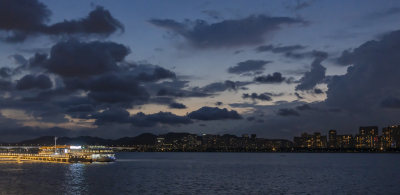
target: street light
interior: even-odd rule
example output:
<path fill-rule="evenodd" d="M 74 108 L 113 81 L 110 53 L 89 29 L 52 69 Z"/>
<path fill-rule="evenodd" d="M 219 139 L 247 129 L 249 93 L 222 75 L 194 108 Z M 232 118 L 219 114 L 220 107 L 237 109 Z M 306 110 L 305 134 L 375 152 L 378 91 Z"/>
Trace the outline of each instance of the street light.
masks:
<path fill-rule="evenodd" d="M 59 137 L 54 137 L 55 145 L 55 154 L 57 154 L 56 143 L 56 142 L 58 138 Z"/>

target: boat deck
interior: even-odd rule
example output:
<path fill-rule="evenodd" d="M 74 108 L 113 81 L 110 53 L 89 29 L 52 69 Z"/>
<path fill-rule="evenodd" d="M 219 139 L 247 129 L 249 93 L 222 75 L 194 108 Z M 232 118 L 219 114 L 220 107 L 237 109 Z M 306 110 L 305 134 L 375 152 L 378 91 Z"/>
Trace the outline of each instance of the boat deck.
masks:
<path fill-rule="evenodd" d="M 13 153 L 0 153 L 0 159 L 4 159 L 15 160 L 19 163 L 23 161 L 32 161 L 49 162 L 62 163 L 83 162 L 92 162 L 92 160 L 90 156 L 81 156 L 61 155 L 53 155 L 37 154 L 33 154 Z"/>

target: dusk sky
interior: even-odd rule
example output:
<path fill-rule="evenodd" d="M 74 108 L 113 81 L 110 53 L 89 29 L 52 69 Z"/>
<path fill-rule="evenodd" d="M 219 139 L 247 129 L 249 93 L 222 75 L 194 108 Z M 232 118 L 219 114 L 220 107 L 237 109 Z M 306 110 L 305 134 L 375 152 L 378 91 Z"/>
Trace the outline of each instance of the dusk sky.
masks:
<path fill-rule="evenodd" d="M 336 129 L 339 134 L 356 133 L 358 126 L 376 125 L 382 127 L 400 123 L 400 2 L 396 0 L 348 0 L 338 1 L 320 0 L 251 1 L 245 0 L 213 1 L 161 0 L 143 1 L 121 0 L 110 1 L 0 0 L 0 141 L 13 141 L 46 135 L 63 136 L 76 136 L 85 135 L 113 138 L 132 136 L 147 132 L 157 134 L 169 132 L 232 134 L 256 133 L 258 137 L 289 139 L 304 132 L 326 132 L 330 129 Z"/>

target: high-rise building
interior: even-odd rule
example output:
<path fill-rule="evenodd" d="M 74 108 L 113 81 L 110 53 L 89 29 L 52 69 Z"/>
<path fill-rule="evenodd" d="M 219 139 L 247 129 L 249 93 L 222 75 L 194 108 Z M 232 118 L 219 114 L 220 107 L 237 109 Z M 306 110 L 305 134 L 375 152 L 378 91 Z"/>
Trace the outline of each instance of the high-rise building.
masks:
<path fill-rule="evenodd" d="M 313 133 L 315 134 L 302 133 L 300 137 L 294 137 L 294 146 L 300 148 L 308 148 L 312 149 L 317 148 L 326 148 L 327 146 L 327 138 L 326 136 L 322 136 L 321 133 L 317 132 Z"/>
<path fill-rule="evenodd" d="M 337 138 L 337 146 L 340 148 L 354 148 L 353 141 L 353 136 L 350 134 L 346 134 L 348 135 L 338 135 Z"/>
<path fill-rule="evenodd" d="M 328 140 L 328 147 L 331 148 L 336 148 L 338 147 L 337 142 L 337 134 L 336 130 L 331 130 L 329 131 Z"/>
<path fill-rule="evenodd" d="M 395 126 L 391 126 L 383 128 L 382 133 L 382 144 L 383 148 L 400 148 L 400 125 L 393 125 Z"/>
<path fill-rule="evenodd" d="M 376 126 L 365 126 L 359 128 L 359 134 L 355 136 L 356 145 L 355 146 L 356 148 L 367 149 L 374 149 L 379 148 L 379 144 L 378 127 Z"/>

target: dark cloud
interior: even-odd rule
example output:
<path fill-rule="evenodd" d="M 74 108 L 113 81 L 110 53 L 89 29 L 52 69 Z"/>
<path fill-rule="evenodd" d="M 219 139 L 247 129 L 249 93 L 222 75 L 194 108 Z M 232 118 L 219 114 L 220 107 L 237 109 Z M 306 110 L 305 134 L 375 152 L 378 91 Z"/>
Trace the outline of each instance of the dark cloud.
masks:
<path fill-rule="evenodd" d="M 300 116 L 300 115 L 296 110 L 287 108 L 281 108 L 283 109 L 279 109 L 277 113 L 277 115 L 284 116 Z"/>
<path fill-rule="evenodd" d="M 288 58 L 297 60 L 307 58 L 325 58 L 329 55 L 326 52 L 317 50 L 307 51 L 302 51 L 307 48 L 305 47 L 307 46 L 299 45 L 278 46 L 270 45 L 262 45 L 264 46 L 260 46 L 255 49 L 258 52 L 269 52 L 277 54 L 282 54 L 286 57 Z"/>
<path fill-rule="evenodd" d="M 91 42 L 82 42 L 74 40 L 70 40 L 68 41 L 60 42 L 52 47 L 49 58 L 43 66 L 51 72 L 66 77 L 84 77 L 101 74 L 118 68 L 117 63 L 122 61 L 129 53 L 129 49 L 123 45 L 111 42 L 101 42 L 97 41 Z"/>
<path fill-rule="evenodd" d="M 91 11 L 87 17 L 82 19 L 76 20 L 65 21 L 50 25 L 46 24 L 50 19 L 51 11 L 42 3 L 36 0 L 0 0 L 0 13 L 2 13 L 2 17 L 0 19 L 0 30 L 7 32 L 7 36 L 2 39 L 11 42 L 17 42 L 25 40 L 28 36 L 40 34 L 54 35 L 77 34 L 94 35 L 92 34 L 107 36 L 118 30 L 123 30 L 123 26 L 119 21 L 112 17 L 110 13 L 102 7 L 98 6 L 95 10 Z"/>
<path fill-rule="evenodd" d="M 219 101 L 214 104 L 217 106 L 219 106 L 224 105 L 222 104 L 224 103 Z"/>
<path fill-rule="evenodd" d="M 305 46 L 299 45 L 294 45 L 282 46 L 266 45 L 262 45 L 264 46 L 260 46 L 255 49 L 258 52 L 264 52 L 281 53 L 291 53 L 298 50 L 302 50 L 306 48 Z"/>
<path fill-rule="evenodd" d="M 133 116 L 132 124 L 136 126 L 153 126 L 158 123 L 172 125 L 184 124 L 188 124 L 192 123 L 191 119 L 189 117 L 185 116 L 179 116 L 174 114 L 170 112 L 160 112 L 153 114 L 149 114 L 147 115 L 143 113 L 139 113 Z"/>
<path fill-rule="evenodd" d="M 29 68 L 39 68 L 45 65 L 46 61 L 47 61 L 48 55 L 45 53 L 35 53 L 34 56 L 29 59 L 27 63 L 26 61 L 25 64 L 21 59 L 19 60 L 21 65 L 23 66 L 25 65 L 29 65 Z"/>
<path fill-rule="evenodd" d="M 93 119 L 96 119 L 95 124 L 100 125 L 106 124 L 109 123 L 127 123 L 131 122 L 131 118 L 129 112 L 124 109 L 120 108 L 112 108 L 110 109 L 109 109 L 99 113 L 94 113 L 92 116 Z"/>
<path fill-rule="evenodd" d="M 309 90 L 313 88 L 319 83 L 320 83 L 324 80 L 325 76 L 326 68 L 321 65 L 321 62 L 327 58 L 327 54 L 325 53 L 326 54 L 321 53 L 320 55 L 316 56 L 315 60 L 312 62 L 310 71 L 305 73 L 303 77 L 300 79 L 300 83 L 296 86 L 295 90 Z"/>
<path fill-rule="evenodd" d="M 272 99 L 269 95 L 264 93 L 262 94 L 253 93 L 251 94 L 244 93 L 242 96 L 243 99 L 251 98 L 253 100 L 269 101 L 272 101 Z"/>
<path fill-rule="evenodd" d="M 263 94 L 274 97 L 279 97 L 284 95 L 284 93 L 276 93 L 267 92 L 263 93 Z"/>
<path fill-rule="evenodd" d="M 93 105 L 89 104 L 81 104 L 77 105 L 73 105 L 69 107 L 66 111 L 69 112 L 90 112 L 94 111 L 94 109 Z"/>
<path fill-rule="evenodd" d="M 174 103 L 169 104 L 169 108 L 176 109 L 183 109 L 187 108 L 186 105 L 182 104 L 183 103 L 178 103 L 174 102 Z"/>
<path fill-rule="evenodd" d="M 77 89 L 81 89 L 89 91 L 88 97 L 100 102 L 117 103 L 123 102 L 130 103 L 136 101 L 146 101 L 149 99 L 149 95 L 147 91 L 133 78 L 129 77 L 124 77 L 119 75 L 113 74 L 107 74 L 109 75 L 104 75 L 85 81 L 87 82 L 82 83 L 70 84 L 67 81 L 67 86 L 72 87 L 77 87 Z M 81 84 L 83 86 L 78 86 Z"/>
<path fill-rule="evenodd" d="M 119 30 L 123 31 L 124 29 L 123 25 L 119 21 L 113 17 L 109 11 L 100 6 L 96 6 L 95 10 L 91 11 L 87 17 L 77 20 L 69 20 L 71 21 L 66 20 L 62 22 L 53 24 L 45 28 L 44 32 L 50 34 L 57 34 L 55 35 L 64 34 L 96 34 L 103 35 L 107 36 Z"/>
<path fill-rule="evenodd" d="M 167 105 L 169 106 L 171 104 L 176 103 L 174 97 L 163 96 L 159 97 L 161 96 L 157 96 L 155 97 L 151 97 L 149 101 L 148 102 L 148 103 L 155 104 Z"/>
<path fill-rule="evenodd" d="M 12 73 L 12 70 L 10 68 L 6 67 L 1 67 L 0 70 L 0 77 L 4 78 L 8 78 L 11 77 Z"/>
<path fill-rule="evenodd" d="M 0 30 L 8 31 L 12 34 L 4 39 L 8 41 L 18 41 L 22 40 L 26 38 L 26 34 L 33 33 L 41 32 L 45 28 L 45 24 L 49 19 L 51 12 L 44 4 L 36 0 L 0 0 L 0 13 L 2 13 L 0 19 Z"/>
<path fill-rule="evenodd" d="M 282 74 L 278 72 L 276 72 L 271 75 L 270 74 L 268 75 L 259 76 L 254 78 L 254 81 L 262 83 L 272 84 L 275 83 L 282 83 L 285 79 L 285 77 L 282 77 Z"/>
<path fill-rule="evenodd" d="M 137 80 L 142 81 L 150 82 L 157 81 L 163 79 L 172 78 L 176 78 L 176 77 L 175 73 L 169 70 L 165 69 L 161 67 L 155 67 L 152 74 L 149 74 L 142 72 L 137 76 Z"/>
<path fill-rule="evenodd" d="M 323 90 L 316 88 L 314 90 L 315 95 L 316 94 L 322 94 L 325 92 Z"/>
<path fill-rule="evenodd" d="M 206 97 L 212 95 L 201 91 L 198 89 L 194 90 L 189 87 L 189 84 L 188 86 L 189 81 L 178 79 L 180 78 L 174 78 L 174 79 L 159 81 L 161 82 L 151 83 L 145 83 L 146 90 L 148 90 L 151 94 L 155 94 L 157 96 L 163 97 L 178 98 L 199 97 Z"/>
<path fill-rule="evenodd" d="M 249 60 L 241 62 L 240 62 L 235 66 L 229 68 L 228 71 L 230 73 L 234 74 L 253 73 L 260 73 L 263 71 L 266 64 L 271 63 L 271 61 L 257 60 Z"/>
<path fill-rule="evenodd" d="M 188 117 L 184 116 L 178 116 L 169 112 L 161 112 L 153 114 L 145 114 L 141 112 L 131 116 L 127 110 L 119 108 L 112 108 L 102 112 L 93 114 L 93 116 L 96 120 L 95 124 L 102 125 L 112 123 L 128 123 L 140 127 L 149 127 L 154 126 L 160 123 L 163 124 L 175 125 L 180 124 L 189 124 L 193 122 Z"/>
<path fill-rule="evenodd" d="M 234 90 L 243 89 L 243 87 L 247 85 L 253 83 L 251 82 L 244 82 L 227 80 L 224 82 L 218 82 L 212 83 L 200 88 L 196 88 L 193 90 L 197 91 L 201 91 L 207 93 L 221 92 L 227 90 Z"/>
<path fill-rule="evenodd" d="M 398 98 L 393 97 L 389 97 L 385 99 L 381 102 L 381 106 L 384 108 L 396 108 L 396 109 L 400 108 L 400 99 Z"/>
<path fill-rule="evenodd" d="M 255 15 L 240 19 L 225 20 L 220 22 L 210 24 L 203 20 L 189 21 L 182 23 L 168 19 L 160 20 L 162 19 L 153 19 L 149 21 L 152 24 L 166 29 L 182 36 L 193 46 L 199 48 L 211 48 L 234 47 L 246 45 L 253 45 L 263 43 L 265 40 L 266 35 L 270 35 L 274 31 L 278 30 L 282 25 L 299 24 L 304 23 L 304 21 L 298 18 L 282 17 L 271 17 L 263 15 Z"/>
<path fill-rule="evenodd" d="M 19 80 L 18 80 L 16 85 L 16 89 L 20 90 L 37 89 L 48 89 L 52 87 L 52 83 L 48 76 L 44 75 L 37 75 L 39 76 L 32 75 L 28 74 L 30 75 L 26 75 Z"/>
<path fill-rule="evenodd" d="M 197 91 L 193 91 L 180 89 L 166 89 L 162 88 L 164 89 L 159 89 L 156 94 L 158 96 L 169 96 L 182 98 L 189 97 L 206 97 L 211 95 L 209 94 Z"/>
<path fill-rule="evenodd" d="M 324 51 L 312 50 L 313 51 L 295 52 L 288 52 L 284 53 L 284 56 L 288 58 L 290 58 L 296 60 L 307 58 L 320 58 L 324 56 L 325 56 L 329 55 L 325 52 Z"/>
<path fill-rule="evenodd" d="M 297 92 L 295 92 L 294 95 L 299 99 L 304 99 L 304 97 L 303 97 Z"/>
<path fill-rule="evenodd" d="M 222 109 L 215 107 L 203 107 L 199 109 L 188 114 L 188 117 L 192 119 L 203 120 L 215 120 L 234 119 L 239 119 L 243 118 L 236 112 L 238 111 L 232 110 L 230 111 L 226 109 L 227 108 Z"/>
<path fill-rule="evenodd" d="M 348 68 L 346 74 L 339 76 L 334 76 L 328 84 L 327 98 L 326 103 L 331 106 L 344 109 L 359 110 L 372 109 L 378 107 L 385 97 L 400 97 L 400 90 L 398 86 L 400 82 L 400 78 L 398 74 L 400 71 L 400 57 L 398 53 L 400 50 L 400 31 L 395 31 L 385 35 L 379 40 L 373 40 L 365 43 L 353 50 L 344 52 L 338 59 L 343 62 L 344 65 L 353 65 Z"/>

